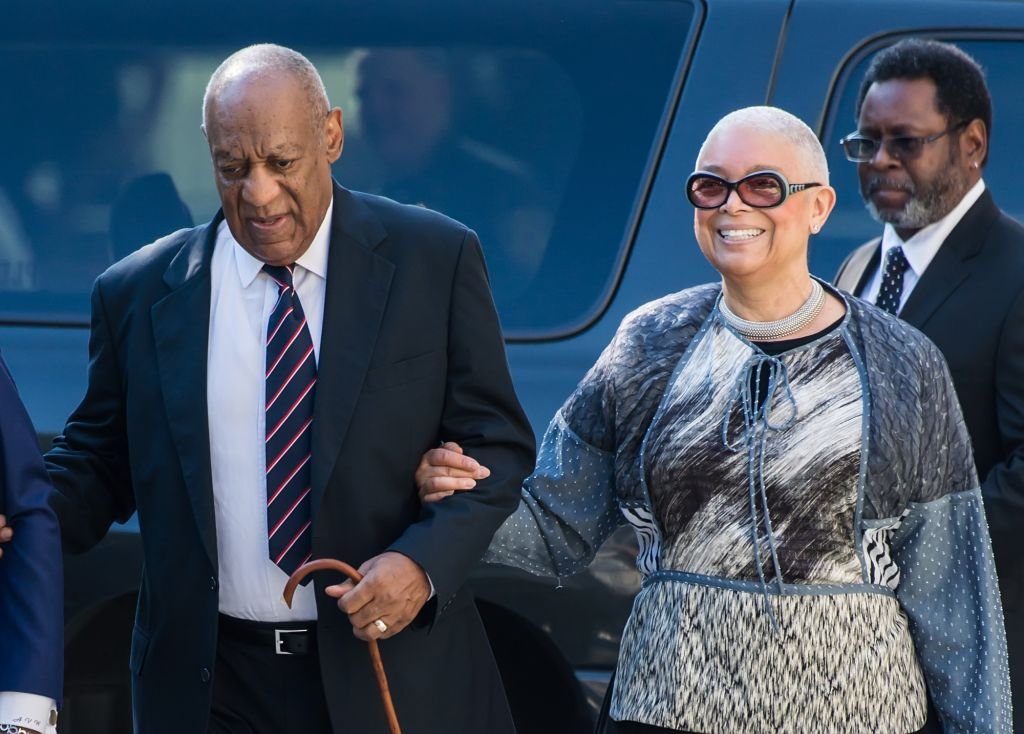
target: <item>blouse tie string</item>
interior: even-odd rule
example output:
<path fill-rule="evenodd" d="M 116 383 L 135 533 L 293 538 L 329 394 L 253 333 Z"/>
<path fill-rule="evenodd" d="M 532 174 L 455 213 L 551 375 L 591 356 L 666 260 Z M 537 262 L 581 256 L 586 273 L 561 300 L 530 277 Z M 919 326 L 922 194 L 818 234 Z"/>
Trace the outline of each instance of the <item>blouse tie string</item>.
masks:
<path fill-rule="evenodd" d="M 764 477 L 765 454 L 769 433 L 788 429 L 796 421 L 797 409 L 784 362 L 777 357 L 755 350 L 739 371 L 725 408 L 721 430 L 722 440 L 728 450 L 738 452 L 745 447 L 747 454 L 748 497 L 751 521 L 750 527 L 754 561 L 760 581 L 766 613 L 776 634 L 781 632 L 772 604 L 762 563 L 760 525 L 763 525 L 771 559 L 775 582 L 781 595 L 783 591 L 782 569 L 778 559 L 777 542 L 772 526 Z M 729 438 L 731 417 L 737 404 L 742 422 L 739 435 L 733 440 Z M 784 411 L 784 420 L 772 420 L 772 406 L 776 403 L 780 404 L 776 414 Z M 763 403 L 758 401 L 764 378 L 768 380 Z M 757 514 L 760 503 L 761 517 Z"/>

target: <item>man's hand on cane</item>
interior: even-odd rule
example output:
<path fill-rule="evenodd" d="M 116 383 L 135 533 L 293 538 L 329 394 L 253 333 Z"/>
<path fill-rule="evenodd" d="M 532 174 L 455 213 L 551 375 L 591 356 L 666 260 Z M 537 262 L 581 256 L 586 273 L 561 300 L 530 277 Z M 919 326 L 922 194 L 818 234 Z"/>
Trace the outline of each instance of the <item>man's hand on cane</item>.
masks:
<path fill-rule="evenodd" d="M 401 553 L 385 552 L 366 561 L 357 570 L 365 577 L 357 585 L 350 581 L 328 587 L 324 590 L 329 596 L 338 599 L 338 608 L 349 616 L 355 636 L 364 640 L 386 639 L 395 635 L 407 626 L 417 615 L 430 596 L 430 585 L 426 573 L 417 563 Z"/>
<path fill-rule="evenodd" d="M 364 640 L 386 639 L 395 635 L 411 623 L 430 597 L 430 582 L 424 570 L 413 560 L 397 552 L 386 552 L 365 562 L 358 570 L 365 578 L 358 584 L 348 581 L 325 588 L 325 593 L 338 600 L 338 608 L 349 616 L 355 636 Z M 421 501 L 427 503 L 439 501 L 457 492 L 473 489 L 478 481 L 491 475 L 488 469 L 464 454 L 458 443 L 448 442 L 425 453 L 415 474 L 415 479 Z"/>

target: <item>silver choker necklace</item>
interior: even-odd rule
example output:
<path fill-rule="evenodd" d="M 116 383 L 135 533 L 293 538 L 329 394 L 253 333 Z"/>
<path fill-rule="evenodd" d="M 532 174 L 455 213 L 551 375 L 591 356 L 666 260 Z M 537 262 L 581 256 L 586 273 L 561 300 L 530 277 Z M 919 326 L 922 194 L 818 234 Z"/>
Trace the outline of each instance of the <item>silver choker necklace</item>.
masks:
<path fill-rule="evenodd" d="M 812 288 L 809 297 L 793 314 L 778 320 L 762 322 L 746 320 L 736 315 L 728 306 L 723 295 L 719 302 L 720 312 L 727 323 L 740 334 L 754 341 L 765 341 L 785 338 L 801 330 L 814 321 L 821 311 L 825 302 L 825 291 L 819 282 L 812 278 L 811 282 Z"/>

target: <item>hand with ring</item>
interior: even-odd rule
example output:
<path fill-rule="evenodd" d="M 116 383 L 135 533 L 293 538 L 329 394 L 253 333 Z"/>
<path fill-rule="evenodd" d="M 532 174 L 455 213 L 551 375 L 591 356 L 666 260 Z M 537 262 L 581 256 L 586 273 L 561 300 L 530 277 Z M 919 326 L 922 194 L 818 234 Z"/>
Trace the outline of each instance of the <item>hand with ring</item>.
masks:
<path fill-rule="evenodd" d="M 412 559 L 398 552 L 386 552 L 363 563 L 358 570 L 364 579 L 355 585 L 351 580 L 325 588 L 325 593 L 336 599 L 340 610 L 349 616 L 355 637 L 366 641 L 389 638 L 399 633 L 415 618 L 429 598 L 430 584 L 424 570 Z"/>

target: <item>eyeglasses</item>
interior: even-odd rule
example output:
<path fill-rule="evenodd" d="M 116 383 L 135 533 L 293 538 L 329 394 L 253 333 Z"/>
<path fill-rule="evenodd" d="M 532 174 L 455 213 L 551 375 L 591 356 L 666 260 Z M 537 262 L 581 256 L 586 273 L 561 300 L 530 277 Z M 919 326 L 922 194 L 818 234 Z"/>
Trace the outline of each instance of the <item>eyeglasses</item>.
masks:
<path fill-rule="evenodd" d="M 840 142 L 849 161 L 860 163 L 867 163 L 874 159 L 883 145 L 889 157 L 902 162 L 915 159 L 921 155 L 925 145 L 936 141 L 965 127 L 969 121 L 964 121 L 943 131 L 927 136 L 901 136 L 877 139 L 855 132 L 843 138 Z"/>
<path fill-rule="evenodd" d="M 686 186 L 686 196 L 693 206 L 700 209 L 712 209 L 720 207 L 727 201 L 731 192 L 735 189 L 741 201 L 749 206 L 757 208 L 773 208 L 782 204 L 790 194 L 823 185 L 819 183 L 790 184 L 781 173 L 770 170 L 762 170 L 751 173 L 734 182 L 705 171 L 697 171 L 689 176 Z"/>

